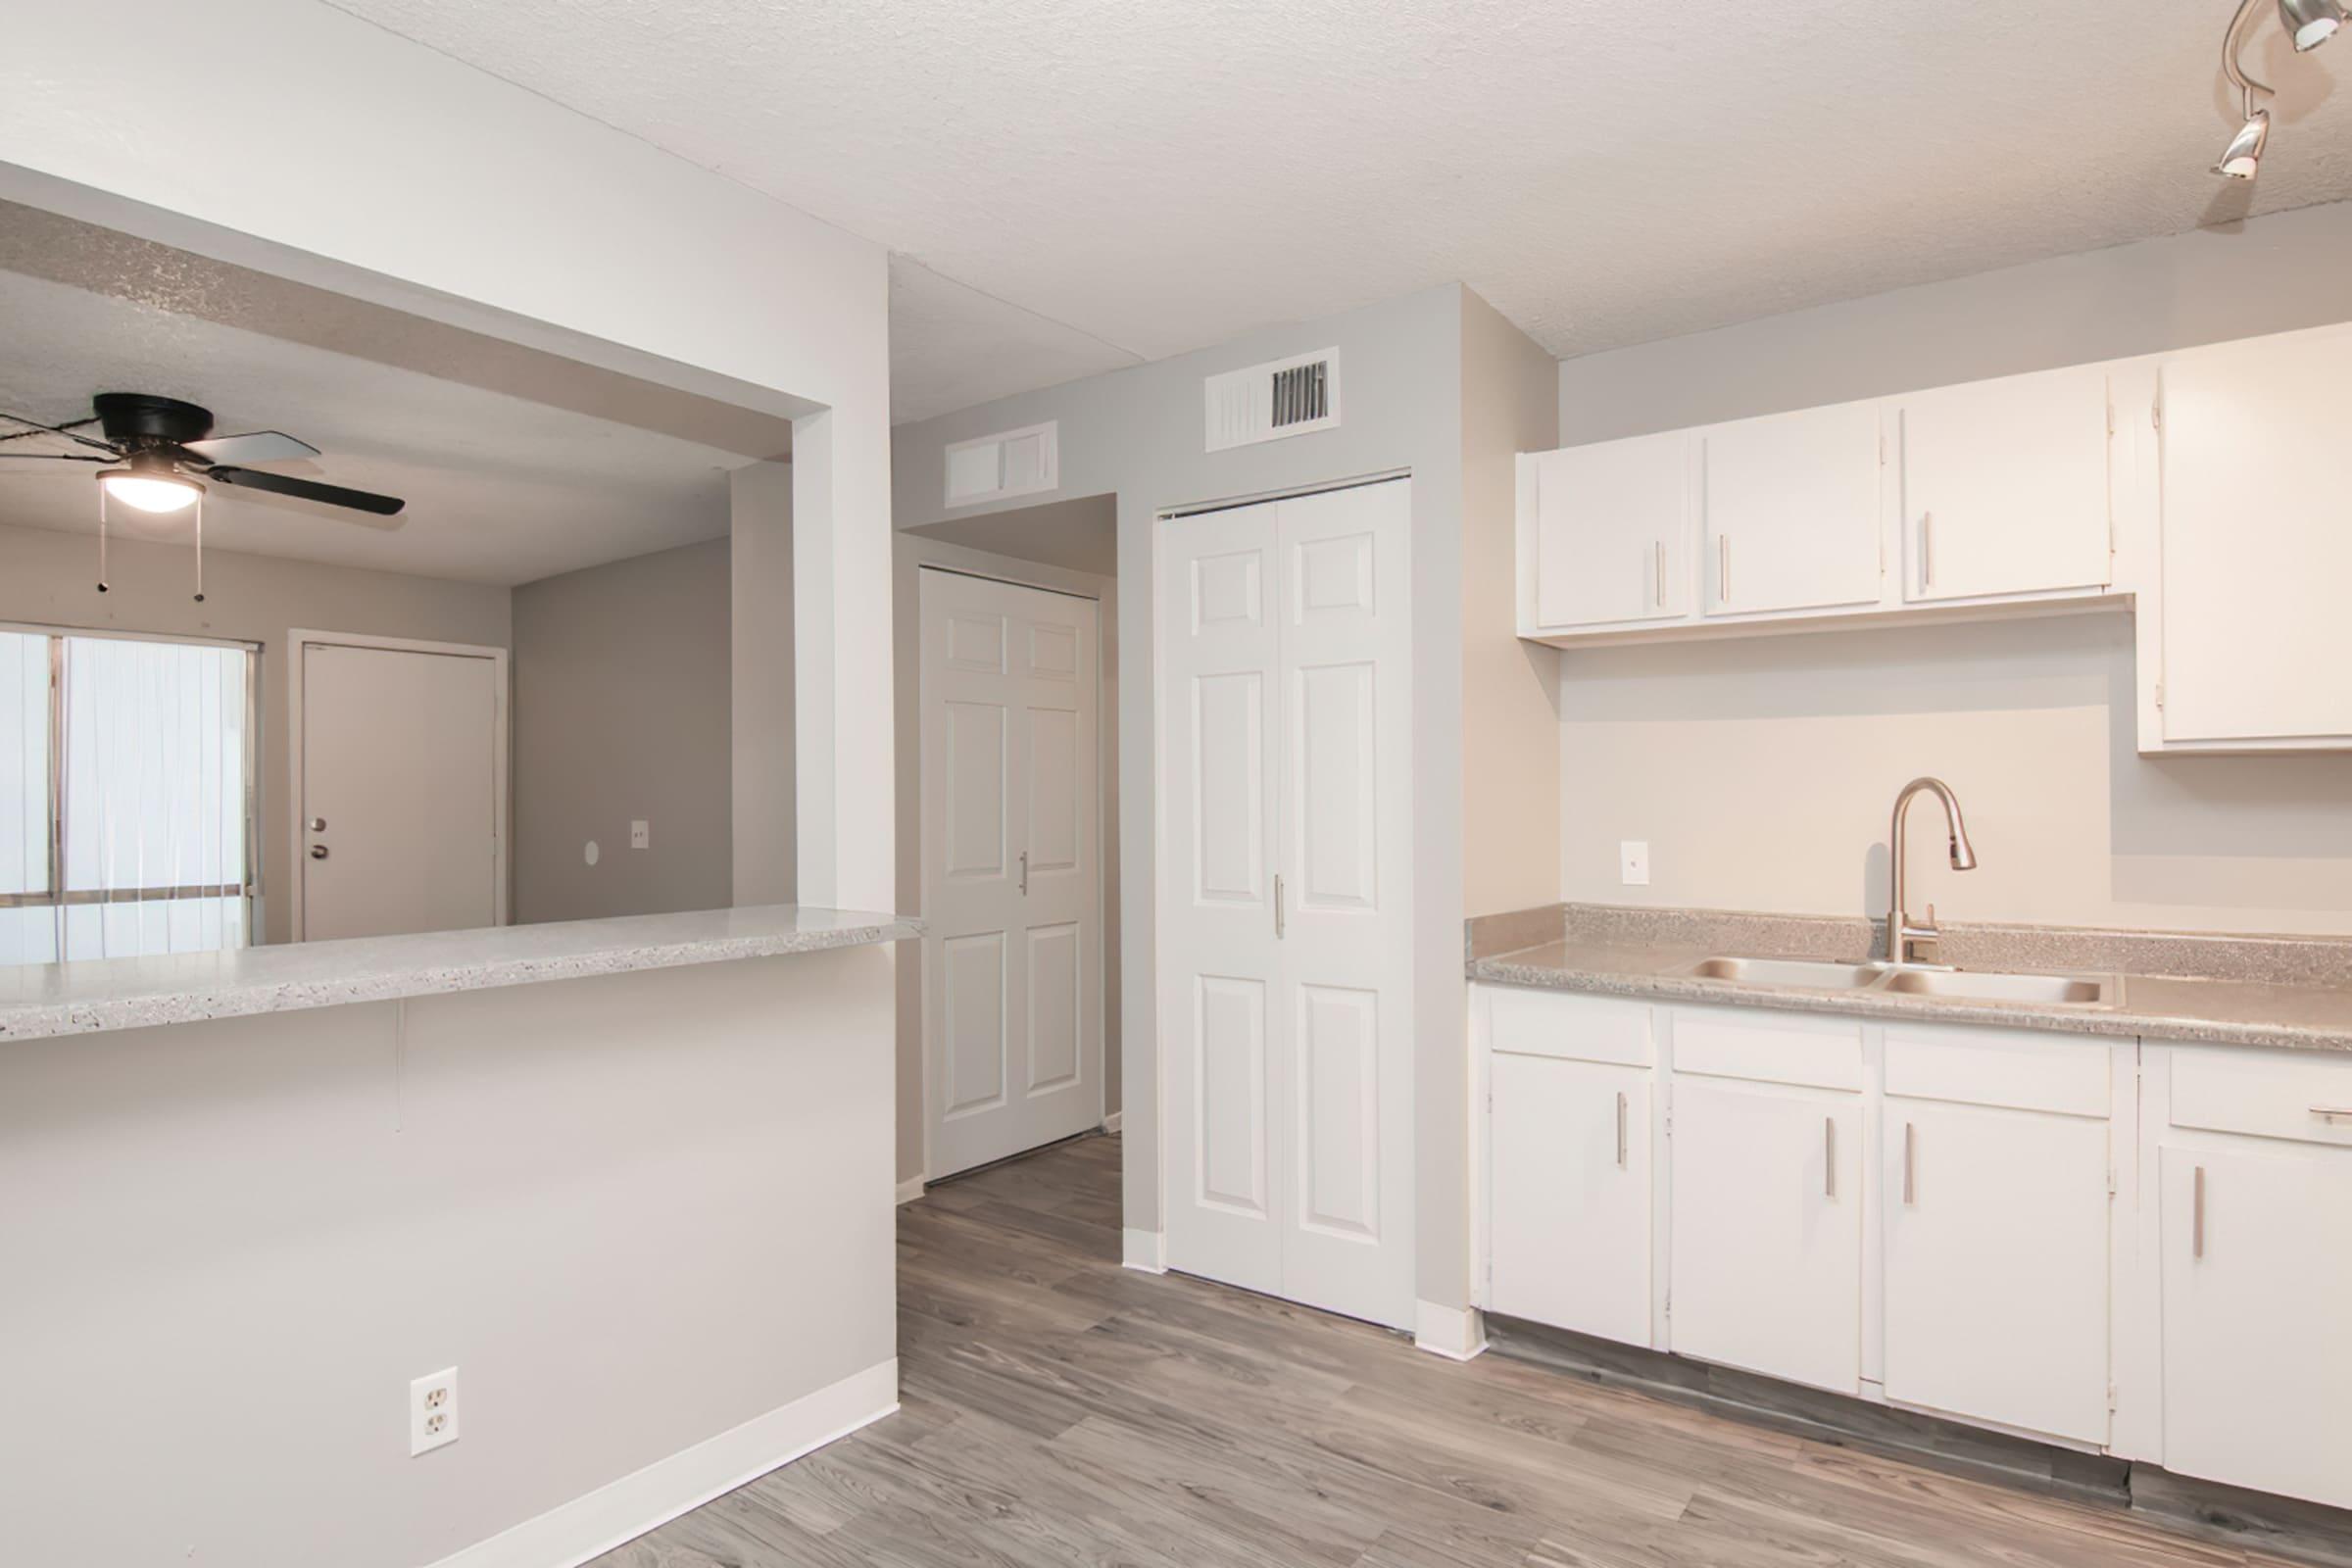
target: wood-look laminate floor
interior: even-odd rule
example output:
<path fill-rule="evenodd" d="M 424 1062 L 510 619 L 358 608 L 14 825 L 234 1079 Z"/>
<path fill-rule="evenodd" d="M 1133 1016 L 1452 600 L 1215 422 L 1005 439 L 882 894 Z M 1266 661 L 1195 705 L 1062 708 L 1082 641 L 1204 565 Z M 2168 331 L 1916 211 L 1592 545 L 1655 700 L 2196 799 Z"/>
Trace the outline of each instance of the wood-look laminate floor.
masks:
<path fill-rule="evenodd" d="M 842 1568 L 846 1565 L 1152 1565 L 1349 1568 L 2181 1568 L 2273 1563 L 2232 1547 L 2185 1538 L 2120 1511 L 2036 1495 L 1809 1442 L 1496 1356 L 1453 1365 L 1387 1332 L 1209 1284 L 1121 1269 L 1116 1141 L 1098 1137 L 943 1187 L 899 1210 L 902 1411 L 601 1557 L 593 1568 Z"/>

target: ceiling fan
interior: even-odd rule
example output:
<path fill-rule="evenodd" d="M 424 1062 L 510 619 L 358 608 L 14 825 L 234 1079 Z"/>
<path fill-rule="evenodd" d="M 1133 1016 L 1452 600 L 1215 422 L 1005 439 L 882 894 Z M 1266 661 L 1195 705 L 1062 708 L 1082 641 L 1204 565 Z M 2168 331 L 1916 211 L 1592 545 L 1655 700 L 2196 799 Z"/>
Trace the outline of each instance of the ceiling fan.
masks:
<path fill-rule="evenodd" d="M 106 497 L 141 511 L 162 514 L 178 512 L 200 501 L 207 481 L 288 496 L 382 516 L 398 514 L 406 505 L 402 499 L 238 466 L 243 464 L 317 457 L 318 448 L 273 430 L 213 438 L 211 411 L 182 401 L 141 393 L 100 393 L 93 400 L 93 416 L 55 426 L 14 415 L 0 415 L 0 419 L 25 428 L 0 432 L 0 444 L 45 433 L 92 450 L 88 454 L 12 453 L 0 447 L 0 461 L 39 461 L 122 465 L 100 469 L 96 475 Z"/>

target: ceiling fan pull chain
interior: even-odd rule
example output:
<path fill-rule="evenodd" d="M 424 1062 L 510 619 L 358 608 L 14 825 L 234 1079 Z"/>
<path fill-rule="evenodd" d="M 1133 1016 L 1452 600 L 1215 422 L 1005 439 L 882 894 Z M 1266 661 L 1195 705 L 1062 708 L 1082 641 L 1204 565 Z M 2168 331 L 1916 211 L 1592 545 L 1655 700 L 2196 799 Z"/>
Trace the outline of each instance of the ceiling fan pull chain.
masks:
<path fill-rule="evenodd" d="M 98 491 L 99 536 L 99 564 L 97 591 L 102 594 L 109 592 L 107 565 L 107 491 L 105 485 L 101 484 L 96 487 Z"/>
<path fill-rule="evenodd" d="M 193 601 L 201 605 L 205 601 L 203 582 L 203 520 L 204 501 L 203 492 L 199 490 L 195 506 L 195 564 L 196 589 Z"/>

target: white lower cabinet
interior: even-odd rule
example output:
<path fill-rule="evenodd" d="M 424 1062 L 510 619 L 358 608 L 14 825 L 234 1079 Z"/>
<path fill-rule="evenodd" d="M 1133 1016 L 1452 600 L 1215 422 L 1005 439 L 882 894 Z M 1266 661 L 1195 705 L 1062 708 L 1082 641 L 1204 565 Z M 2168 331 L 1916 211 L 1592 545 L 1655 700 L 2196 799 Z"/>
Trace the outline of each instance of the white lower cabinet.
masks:
<path fill-rule="evenodd" d="M 2103 1118 L 1887 1097 L 1883 1121 L 1885 1391 L 1890 1400 L 2089 1444 L 2105 1444 L 2109 1428 L 2110 1233 L 2109 1122 Z M 2059 1048 L 2104 1055 L 2095 1042 L 2063 1042 Z"/>
<path fill-rule="evenodd" d="M 1834 1091 L 1677 1074 L 1672 1086 L 1670 1348 L 1678 1353 L 1850 1394 L 1859 1389 L 1863 1226 L 1860 1096 Z"/>
<path fill-rule="evenodd" d="M 1501 1313 L 1623 1342 L 1650 1343 L 1652 1204 L 1649 1068 L 1499 1053 L 1492 1058 L 1490 1268 L 1489 1306 Z"/>

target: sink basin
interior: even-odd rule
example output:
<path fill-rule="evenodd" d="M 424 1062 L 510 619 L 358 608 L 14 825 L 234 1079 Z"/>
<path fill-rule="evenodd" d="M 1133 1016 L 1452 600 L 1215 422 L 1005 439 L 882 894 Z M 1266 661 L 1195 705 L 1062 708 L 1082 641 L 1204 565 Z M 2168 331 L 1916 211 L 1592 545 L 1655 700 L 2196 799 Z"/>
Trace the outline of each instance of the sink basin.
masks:
<path fill-rule="evenodd" d="M 1792 987 L 1822 990 L 1859 989 L 1870 984 L 1883 970 L 1873 965 L 1812 960 L 1726 956 L 1710 956 L 1690 965 L 1681 972 L 1687 977 L 1730 981 L 1751 985 Z"/>
<path fill-rule="evenodd" d="M 1880 988 L 1888 993 L 2050 1004 L 2101 1005 L 2111 1002 L 2114 982 L 2108 978 L 2036 974 L 1905 969 L 1888 973 Z"/>

